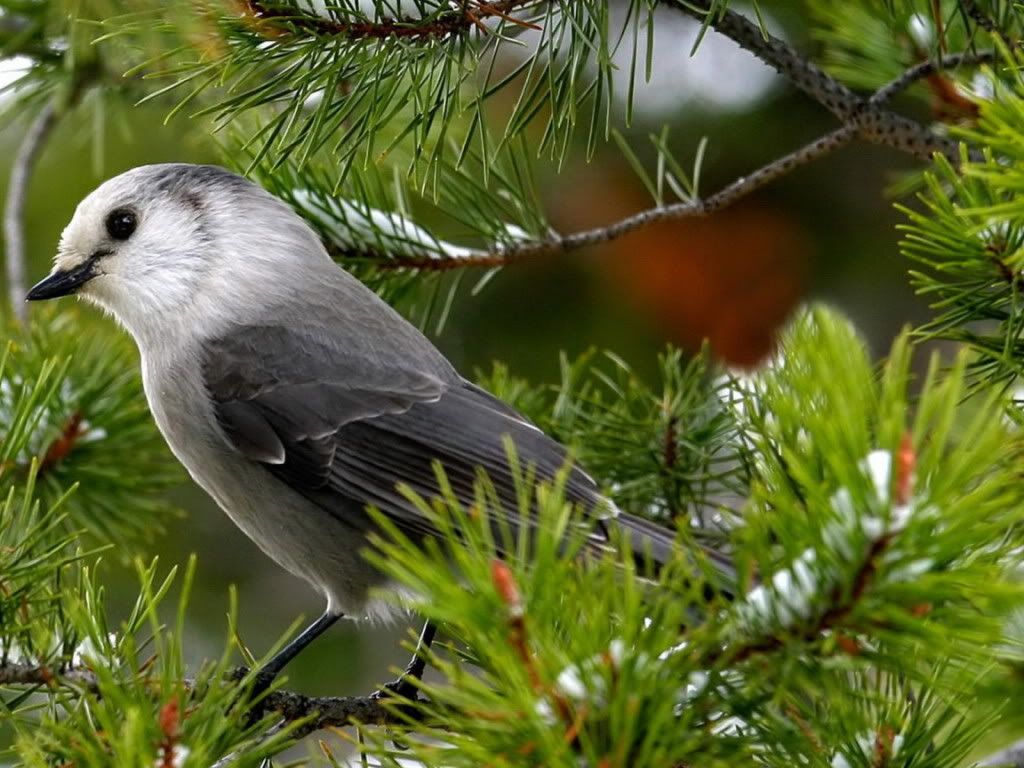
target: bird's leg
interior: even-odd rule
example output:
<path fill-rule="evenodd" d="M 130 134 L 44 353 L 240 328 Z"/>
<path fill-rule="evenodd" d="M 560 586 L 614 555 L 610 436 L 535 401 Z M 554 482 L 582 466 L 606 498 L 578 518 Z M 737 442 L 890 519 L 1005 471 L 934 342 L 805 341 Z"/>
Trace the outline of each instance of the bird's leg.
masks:
<path fill-rule="evenodd" d="M 427 662 L 426 653 L 430 648 L 435 637 L 437 629 L 436 625 L 428 620 L 424 624 L 419 637 L 414 654 L 402 675 L 396 680 L 383 686 L 382 690 L 378 691 L 375 696 L 379 697 L 390 694 L 396 694 L 404 698 L 417 699 L 417 689 L 412 680 L 421 681 Z"/>
<path fill-rule="evenodd" d="M 271 681 L 282 671 L 284 667 L 314 640 L 341 618 L 343 614 L 327 611 L 313 622 L 264 665 L 259 672 L 260 676 L 268 676 Z"/>
<path fill-rule="evenodd" d="M 283 670 L 285 666 L 312 642 L 341 618 L 342 614 L 332 612 L 328 610 L 315 621 L 308 626 L 265 664 L 257 672 L 252 698 L 256 699 L 266 691 L 279 673 Z"/>

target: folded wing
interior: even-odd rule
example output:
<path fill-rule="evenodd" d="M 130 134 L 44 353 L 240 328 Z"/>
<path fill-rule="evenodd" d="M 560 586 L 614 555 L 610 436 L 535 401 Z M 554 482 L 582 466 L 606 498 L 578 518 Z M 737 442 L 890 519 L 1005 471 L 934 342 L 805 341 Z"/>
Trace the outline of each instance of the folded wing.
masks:
<path fill-rule="evenodd" d="M 429 522 L 397 488 L 402 485 L 429 499 L 440 493 L 433 463 L 439 462 L 456 497 L 466 507 L 474 502 L 474 484 L 482 470 L 493 485 L 510 530 L 515 533 L 521 524 L 515 477 L 509 465 L 505 441 L 512 439 L 522 467 L 533 466 L 539 478 L 550 479 L 567 464 L 566 450 L 496 398 L 458 376 L 444 361 L 432 360 L 429 365 L 405 365 L 401 354 L 384 361 L 366 354 L 354 355 L 329 335 L 277 326 L 243 327 L 206 344 L 203 374 L 218 420 L 231 447 L 264 466 L 287 485 L 337 514 L 353 506 L 349 502 L 377 507 L 411 535 L 428 535 L 434 532 Z M 566 497 L 588 510 L 610 511 L 593 480 L 580 469 L 572 467 L 567 478 Z M 332 510 L 331 498 L 339 502 Z"/>

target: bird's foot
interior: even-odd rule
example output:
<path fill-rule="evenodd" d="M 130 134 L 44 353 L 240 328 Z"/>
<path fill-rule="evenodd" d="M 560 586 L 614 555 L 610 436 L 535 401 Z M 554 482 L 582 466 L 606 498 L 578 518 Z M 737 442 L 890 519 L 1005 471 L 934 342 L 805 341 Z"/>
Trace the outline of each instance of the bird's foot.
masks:
<path fill-rule="evenodd" d="M 400 677 L 393 681 L 383 685 L 370 696 L 374 699 L 379 700 L 391 699 L 396 700 L 398 708 L 407 711 L 411 711 L 411 705 L 424 701 L 419 695 L 419 689 L 416 683 L 422 678 L 423 669 L 415 664 L 416 658 Z M 406 742 L 398 738 L 392 738 L 392 745 L 399 750 L 406 750 L 410 747 Z"/>
<path fill-rule="evenodd" d="M 245 707 L 242 723 L 245 729 L 249 729 L 262 719 L 266 712 L 266 694 L 270 689 L 277 675 L 277 673 L 262 669 L 255 673 L 251 687 L 245 692 L 237 696 L 232 707 L 241 705 Z M 239 668 L 233 673 L 232 678 L 237 681 L 243 680 L 249 673 L 248 668 Z"/>
<path fill-rule="evenodd" d="M 422 680 L 426 666 L 426 658 L 419 646 L 416 652 L 404 671 L 397 679 L 382 686 L 371 697 L 378 699 L 393 697 L 407 699 L 414 702 L 418 700 L 419 688 L 417 684 Z"/>
<path fill-rule="evenodd" d="M 418 700 L 418 688 L 414 682 L 405 674 L 395 680 L 381 686 L 378 690 L 371 694 L 371 698 L 375 699 L 396 698 L 407 699 L 414 702 Z"/>

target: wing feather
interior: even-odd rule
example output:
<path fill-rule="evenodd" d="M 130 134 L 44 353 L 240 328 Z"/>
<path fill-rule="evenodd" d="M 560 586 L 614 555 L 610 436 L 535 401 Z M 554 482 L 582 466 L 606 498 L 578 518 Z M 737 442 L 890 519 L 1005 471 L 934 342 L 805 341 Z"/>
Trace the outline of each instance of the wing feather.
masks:
<path fill-rule="evenodd" d="M 542 479 L 551 479 L 567 464 L 566 450 L 497 398 L 461 378 L 446 363 L 412 366 L 415 355 L 393 355 L 386 364 L 377 356 L 353 354 L 326 333 L 271 326 L 240 328 L 206 345 L 203 375 L 226 440 L 237 452 L 261 464 L 290 487 L 338 515 L 354 503 L 375 506 L 406 530 L 419 536 L 433 533 L 429 523 L 398 488 L 404 486 L 429 499 L 440 494 L 434 463 L 442 465 L 446 479 L 461 504 L 472 505 L 479 472 L 485 471 L 503 508 L 505 521 L 514 533 L 520 524 L 516 483 L 504 440 L 512 439 L 522 467 L 532 466 Z M 590 477 L 574 467 L 567 478 L 567 498 L 589 509 L 606 504 Z"/>

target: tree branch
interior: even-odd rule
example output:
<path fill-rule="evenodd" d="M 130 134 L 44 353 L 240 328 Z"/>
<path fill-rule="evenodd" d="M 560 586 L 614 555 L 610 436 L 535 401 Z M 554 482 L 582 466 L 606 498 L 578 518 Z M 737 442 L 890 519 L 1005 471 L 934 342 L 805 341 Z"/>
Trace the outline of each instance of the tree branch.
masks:
<path fill-rule="evenodd" d="M 922 62 L 908 69 L 889 83 L 878 90 L 870 97 L 869 102 L 878 106 L 883 106 L 912 85 L 937 73 L 962 66 L 977 66 L 990 63 L 996 60 L 996 51 L 989 51 L 967 52 L 946 55 L 938 59 L 930 59 Z"/>
<path fill-rule="evenodd" d="M 928 161 L 935 152 L 943 154 L 954 164 L 959 164 L 959 150 L 957 142 L 937 134 L 918 122 L 883 109 L 879 103 L 861 97 L 851 89 L 804 58 L 790 45 L 766 32 L 740 14 L 728 9 L 712 12 L 709 4 L 703 0 L 699 2 L 676 0 L 671 6 L 698 20 L 732 40 L 783 75 L 795 86 L 827 109 L 846 125 L 855 126 L 860 139 L 891 147 Z"/>
<path fill-rule="evenodd" d="M 384 698 L 374 694 L 366 696 L 325 696 L 315 697 L 288 690 L 276 690 L 267 695 L 264 701 L 264 710 L 278 712 L 287 723 L 315 715 L 312 719 L 293 732 L 297 738 L 328 727 L 348 727 L 357 722 L 366 725 L 395 725 L 408 722 L 408 718 L 397 716 L 392 708 L 386 706 Z"/>
<path fill-rule="evenodd" d="M 24 322 L 28 316 L 24 299 L 27 287 L 25 282 L 26 262 L 24 227 L 24 212 L 29 183 L 35 163 L 57 121 L 57 111 L 55 102 L 48 102 L 33 121 L 16 153 L 9 180 L 3 220 L 8 294 L 12 310 L 19 321 Z"/>
<path fill-rule="evenodd" d="M 473 267 L 493 268 L 509 265 L 530 259 L 571 252 L 588 246 L 610 242 L 630 233 L 664 221 L 706 217 L 731 205 L 793 170 L 831 153 L 848 144 L 856 135 L 856 129 L 850 126 L 843 126 L 733 182 L 707 198 L 686 201 L 650 209 L 631 215 L 612 224 L 567 235 L 511 246 L 488 253 L 470 257 L 390 257 L 375 264 L 376 269 L 413 269 L 425 271 L 445 271 Z"/>
<path fill-rule="evenodd" d="M 801 633 L 802 640 L 812 642 L 819 640 L 824 632 L 837 629 L 855 609 L 875 579 L 881 557 L 889 547 L 894 537 L 893 533 L 887 533 L 872 542 L 864 558 L 854 576 L 849 595 L 845 597 L 839 587 L 834 588 L 831 598 L 831 607 L 820 616 L 813 624 Z M 784 647 L 788 638 L 769 634 L 753 642 L 738 645 L 733 647 L 725 646 L 710 657 L 708 665 L 721 663 L 722 659 L 727 659 L 729 664 L 739 664 L 759 655 L 776 652 Z"/>
<path fill-rule="evenodd" d="M 959 155 L 955 141 L 935 135 L 917 122 L 882 109 L 890 101 L 915 83 L 946 69 L 990 63 L 996 59 L 995 51 L 964 52 L 918 63 L 865 99 L 857 95 L 814 66 L 802 60 L 793 48 L 772 38 L 766 43 L 757 27 L 743 19 L 737 20 L 727 14 L 727 28 L 748 44 L 743 46 L 750 50 L 765 46 L 760 57 L 784 73 L 792 73 L 803 82 L 829 81 L 837 85 L 808 85 L 804 90 L 817 98 L 830 98 L 828 94 L 837 93 L 833 103 L 846 105 L 848 93 L 858 105 L 851 118 L 837 129 L 733 182 L 709 197 L 645 210 L 606 226 L 557 237 L 501 248 L 468 257 L 420 256 L 382 258 L 373 254 L 355 256 L 373 260 L 378 270 L 408 269 L 439 272 L 468 268 L 496 268 L 535 258 L 571 252 L 587 246 L 606 243 L 632 232 L 663 221 L 706 217 L 731 205 L 795 169 L 828 155 L 858 138 L 896 148 L 925 160 L 938 150 L 958 164 Z M 327 243 L 328 250 L 337 258 L 354 258 L 351 253 L 343 252 Z M 692 13 L 688 7 L 678 7 Z"/>
<path fill-rule="evenodd" d="M 408 714 L 404 717 L 397 715 L 395 709 L 387 704 L 385 698 L 377 694 L 365 696 L 310 696 L 290 690 L 278 689 L 266 694 L 259 705 L 263 712 L 277 712 L 288 723 L 314 716 L 294 733 L 298 737 L 326 728 L 351 726 L 355 722 L 368 725 L 394 725 L 408 722 Z M 8 661 L 0 664 L 0 686 L 64 687 L 78 691 L 98 693 L 98 679 L 94 672 L 82 665 L 53 669 L 45 666 L 20 662 Z M 237 683 L 250 672 L 241 666 L 229 672 L 226 679 Z M 185 689 L 195 690 L 195 680 L 185 680 Z"/>
<path fill-rule="evenodd" d="M 486 29 L 482 22 L 487 19 L 498 18 L 520 25 L 534 27 L 531 23 L 511 18 L 508 14 L 518 6 L 534 0 L 502 0 L 490 3 L 479 0 L 462 0 L 453 8 L 420 18 L 385 18 L 373 20 L 348 21 L 311 14 L 292 7 L 264 3 L 259 0 L 245 0 L 244 9 L 257 23 L 273 25 L 276 34 L 292 30 L 314 37 L 340 37 L 352 40 L 380 40 L 393 38 L 427 40 L 442 39 L 465 32 L 475 27 Z"/>
<path fill-rule="evenodd" d="M 56 672 L 45 666 L 5 660 L 0 666 L 0 685 L 16 685 L 41 686 L 52 687 L 61 685 L 84 690 L 95 691 L 98 686 L 97 678 L 92 671 L 84 667 L 72 667 Z"/>
<path fill-rule="evenodd" d="M 670 6 L 692 17 L 723 35 L 767 64 L 789 80 L 794 86 L 825 107 L 843 122 L 849 122 L 862 108 L 862 98 L 852 90 L 803 57 L 792 46 L 768 33 L 742 15 L 726 8 L 712 13 L 711 4 L 705 0 L 672 0 Z"/>

